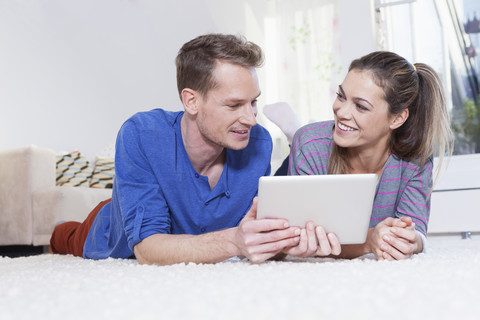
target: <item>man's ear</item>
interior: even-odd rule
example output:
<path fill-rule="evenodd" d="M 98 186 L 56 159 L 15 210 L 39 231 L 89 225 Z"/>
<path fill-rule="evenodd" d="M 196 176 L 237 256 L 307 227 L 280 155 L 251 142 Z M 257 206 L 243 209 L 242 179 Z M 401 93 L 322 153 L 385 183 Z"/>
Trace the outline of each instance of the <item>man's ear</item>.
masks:
<path fill-rule="evenodd" d="M 196 91 L 188 88 L 184 88 L 181 92 L 182 101 L 186 112 L 192 115 L 194 115 L 198 112 L 198 108 L 197 104 L 198 104 L 199 93 Z"/>
<path fill-rule="evenodd" d="M 410 109 L 406 108 L 403 110 L 398 114 L 394 115 L 393 120 L 392 120 L 390 125 L 390 129 L 394 130 L 398 128 L 403 125 L 408 118 L 409 116 L 409 110 Z"/>

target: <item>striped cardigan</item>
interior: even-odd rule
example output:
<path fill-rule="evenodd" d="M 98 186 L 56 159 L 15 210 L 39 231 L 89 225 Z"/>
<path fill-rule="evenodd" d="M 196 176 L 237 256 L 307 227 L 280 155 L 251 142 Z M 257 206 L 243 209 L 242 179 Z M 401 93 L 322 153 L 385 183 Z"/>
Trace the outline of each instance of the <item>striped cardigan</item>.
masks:
<path fill-rule="evenodd" d="M 386 163 L 377 184 L 375 197 L 371 215 L 370 228 L 374 227 L 380 222 L 388 217 L 399 218 L 403 216 L 410 216 L 415 224 L 416 230 L 426 236 L 430 210 L 430 199 L 428 195 L 432 186 L 432 173 L 433 163 L 431 157 L 422 170 L 416 163 L 404 161 L 391 153 Z M 327 174 L 328 161 L 333 143 L 332 133 L 334 125 L 334 121 L 327 121 L 307 125 L 298 130 L 293 140 L 289 162 L 289 175 L 316 175 Z"/>

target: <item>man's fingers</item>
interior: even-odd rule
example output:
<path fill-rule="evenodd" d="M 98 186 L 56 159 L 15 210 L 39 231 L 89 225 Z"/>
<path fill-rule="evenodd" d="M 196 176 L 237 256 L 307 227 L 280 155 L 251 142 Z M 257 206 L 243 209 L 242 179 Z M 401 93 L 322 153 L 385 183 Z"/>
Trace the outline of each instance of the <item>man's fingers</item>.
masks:
<path fill-rule="evenodd" d="M 261 263 L 275 256 L 279 252 L 269 252 L 267 253 L 255 254 L 249 257 L 249 261 L 250 261 L 253 263 Z"/>
<path fill-rule="evenodd" d="M 287 247 L 289 247 L 297 245 L 301 237 L 297 236 L 296 237 L 285 239 L 279 241 L 267 243 L 263 243 L 258 245 L 250 246 L 246 249 L 249 256 L 247 256 L 251 261 L 250 257 L 256 255 L 260 254 L 273 253 L 272 256 L 275 255 Z"/>
<path fill-rule="evenodd" d="M 285 239 L 295 237 L 300 235 L 300 229 L 296 227 L 290 227 L 290 228 L 262 233 L 254 233 L 246 235 L 245 240 L 245 245 L 254 245 L 266 243 L 275 242 Z"/>
<path fill-rule="evenodd" d="M 298 257 L 303 257 L 307 251 L 308 249 L 308 243 L 307 234 L 305 229 L 301 229 L 299 243 L 295 246 L 287 247 L 282 251 L 287 254 Z"/>
<path fill-rule="evenodd" d="M 278 230 L 287 229 L 289 225 L 288 221 L 284 219 L 260 219 L 258 220 L 250 220 L 240 224 L 239 228 L 240 227 L 244 233 L 255 233 L 266 232 L 274 230 Z"/>
<path fill-rule="evenodd" d="M 257 213 L 257 205 L 258 197 L 254 197 L 251 208 L 250 209 L 247 213 L 243 219 L 244 220 L 252 220 L 256 219 Z"/>

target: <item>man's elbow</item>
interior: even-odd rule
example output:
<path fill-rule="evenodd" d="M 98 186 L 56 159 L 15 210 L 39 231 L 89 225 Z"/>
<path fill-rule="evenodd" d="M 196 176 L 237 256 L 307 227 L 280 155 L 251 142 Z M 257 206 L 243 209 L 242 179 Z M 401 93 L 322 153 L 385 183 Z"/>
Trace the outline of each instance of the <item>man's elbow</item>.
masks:
<path fill-rule="evenodd" d="M 135 257 L 139 264 L 144 265 L 150 265 L 155 264 L 150 258 L 149 260 L 148 254 L 146 254 L 145 248 L 142 248 L 142 242 L 140 242 L 133 247 L 133 250 Z"/>
<path fill-rule="evenodd" d="M 150 265 L 154 264 L 152 263 L 146 259 L 145 260 L 142 256 L 136 255 L 135 254 L 136 259 L 140 265 Z"/>

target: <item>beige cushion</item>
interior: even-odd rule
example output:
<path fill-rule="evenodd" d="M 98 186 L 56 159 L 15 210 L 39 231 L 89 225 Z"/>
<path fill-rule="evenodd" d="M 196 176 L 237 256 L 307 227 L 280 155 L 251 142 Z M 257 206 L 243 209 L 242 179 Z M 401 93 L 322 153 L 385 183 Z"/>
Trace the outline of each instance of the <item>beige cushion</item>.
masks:
<path fill-rule="evenodd" d="M 86 158 L 78 151 L 74 151 L 74 152 L 60 156 L 57 156 L 56 169 L 56 182 L 57 186 L 66 186 L 85 187 L 89 187 L 91 177 L 93 173 L 93 169 L 90 165 Z"/>
<path fill-rule="evenodd" d="M 97 157 L 95 161 L 95 167 L 90 182 L 90 187 L 95 188 L 113 188 L 113 182 L 115 174 L 115 166 L 113 158 L 101 157 Z"/>

